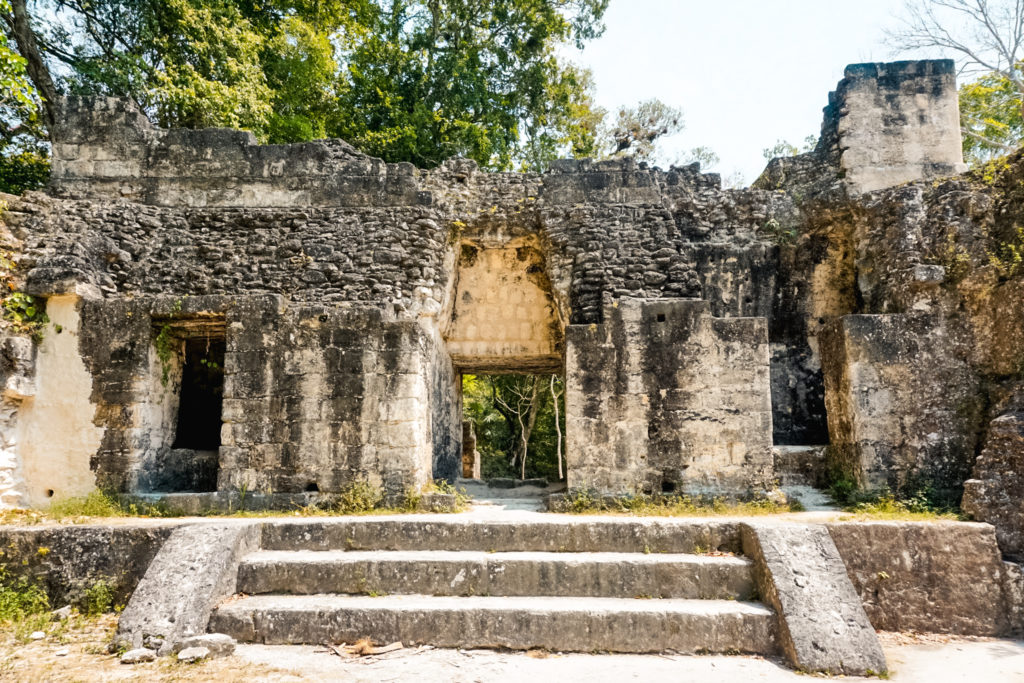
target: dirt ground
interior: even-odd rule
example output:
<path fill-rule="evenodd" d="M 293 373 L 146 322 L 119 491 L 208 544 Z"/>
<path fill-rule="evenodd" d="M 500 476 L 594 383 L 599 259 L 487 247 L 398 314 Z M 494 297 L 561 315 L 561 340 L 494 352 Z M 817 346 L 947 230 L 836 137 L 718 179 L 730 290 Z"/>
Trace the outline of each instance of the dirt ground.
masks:
<path fill-rule="evenodd" d="M 51 624 L 44 639 L 27 642 L 10 633 L 0 635 L 0 680 L 22 683 L 136 681 L 140 682 L 190 681 L 223 683 L 259 681 L 282 683 L 297 681 L 436 681 L 466 682 L 566 680 L 606 681 L 651 680 L 691 680 L 789 682 L 809 680 L 786 668 L 781 662 L 757 657 L 646 655 L 597 655 L 448 650 L 410 647 L 380 656 L 341 657 L 322 647 L 241 645 L 232 657 L 189 665 L 167 658 L 146 664 L 124 665 L 105 651 L 117 620 L 113 615 Z M 881 634 L 894 680 L 904 683 L 989 682 L 1024 683 L 1024 642 L 899 634 Z"/>

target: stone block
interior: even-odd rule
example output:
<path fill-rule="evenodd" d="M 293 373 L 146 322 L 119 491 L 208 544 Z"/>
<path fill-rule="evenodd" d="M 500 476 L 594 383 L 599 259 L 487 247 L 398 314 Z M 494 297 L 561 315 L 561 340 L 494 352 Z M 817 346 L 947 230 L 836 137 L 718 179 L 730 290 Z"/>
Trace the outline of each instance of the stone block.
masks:
<path fill-rule="evenodd" d="M 823 525 L 748 524 L 743 527 L 744 553 L 755 562 L 755 577 L 762 599 L 774 608 L 778 617 L 780 646 L 792 665 L 802 671 L 833 674 L 860 675 L 878 675 L 886 673 L 888 669 L 884 653 L 849 577 L 835 544 Z"/>
<path fill-rule="evenodd" d="M 1008 606 L 1003 581 L 1004 566 L 991 525 L 959 522 L 879 522 L 834 523 L 827 526 L 872 624 L 877 629 L 887 631 L 915 631 L 977 636 L 1004 636 L 1009 634 Z"/>
<path fill-rule="evenodd" d="M 1024 478 L 1024 412 L 1009 412 L 998 417 L 990 423 L 984 449 L 975 463 L 972 478 L 966 482 L 962 506 L 976 520 L 994 525 L 999 546 L 1004 554 L 1024 561 Z"/>

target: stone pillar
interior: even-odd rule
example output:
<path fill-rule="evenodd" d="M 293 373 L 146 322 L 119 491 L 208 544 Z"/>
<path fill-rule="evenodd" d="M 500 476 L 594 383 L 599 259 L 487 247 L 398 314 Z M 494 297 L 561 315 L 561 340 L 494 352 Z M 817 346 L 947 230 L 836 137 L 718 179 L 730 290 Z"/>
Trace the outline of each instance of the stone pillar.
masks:
<path fill-rule="evenodd" d="M 926 60 L 888 63 L 855 64 L 847 67 L 843 81 L 838 85 L 831 108 L 838 114 L 839 164 L 849 188 L 855 192 L 868 192 L 922 179 L 955 175 L 968 170 L 963 162 L 955 63 L 951 60 Z"/>
<path fill-rule="evenodd" d="M 953 499 L 959 497 L 959 485 L 969 476 L 983 409 L 977 378 L 965 361 L 958 357 L 946 331 L 927 315 L 848 315 L 826 325 L 819 337 L 825 382 L 827 410 L 831 445 L 827 452 L 828 468 L 867 488 L 888 487 L 893 490 L 913 493 L 924 487 Z"/>
<path fill-rule="evenodd" d="M 567 456 L 569 489 L 594 489 L 613 493 L 662 492 L 735 495 L 770 487 L 772 475 L 772 430 L 767 323 L 763 318 L 713 319 L 706 301 L 678 299 L 645 300 L 622 299 L 605 309 L 603 325 L 571 325 L 567 331 Z"/>

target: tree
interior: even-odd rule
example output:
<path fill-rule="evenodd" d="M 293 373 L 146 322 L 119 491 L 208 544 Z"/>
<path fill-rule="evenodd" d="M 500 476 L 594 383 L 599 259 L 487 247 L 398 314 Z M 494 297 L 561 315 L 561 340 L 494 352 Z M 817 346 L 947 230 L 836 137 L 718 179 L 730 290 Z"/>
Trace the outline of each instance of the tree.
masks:
<path fill-rule="evenodd" d="M 961 89 L 961 130 L 970 143 L 965 141 L 965 158 L 975 161 L 1010 152 L 1020 143 L 1019 124 L 1024 106 L 1024 0 L 905 0 L 905 16 L 902 26 L 889 34 L 894 45 L 901 50 L 940 50 L 957 55 L 962 73 L 974 76 L 977 80 Z"/>
<path fill-rule="evenodd" d="M 762 153 L 766 161 L 770 161 L 776 158 L 794 156 L 813 151 L 817 145 L 819 139 L 814 135 L 810 135 L 805 138 L 801 147 L 796 146 L 783 139 L 779 139 L 772 147 L 765 148 Z"/>
<path fill-rule="evenodd" d="M 409 161 L 428 168 L 454 155 L 467 156 L 490 168 L 505 169 L 517 162 L 537 166 L 543 157 L 568 151 L 583 154 L 594 146 L 595 115 L 588 93 L 589 75 L 560 59 L 558 49 L 568 42 L 579 46 L 600 34 L 608 0 L 229 0 L 41 0 L 30 17 L 24 0 L 14 0 L 25 12 L 9 11 L 5 15 L 45 109 L 59 92 L 128 96 L 163 126 L 227 126 L 251 130 L 262 140 L 289 142 L 330 136 L 346 138 L 365 151 L 391 161 Z"/>
<path fill-rule="evenodd" d="M 37 91 L 32 85 L 29 77 L 30 63 L 15 50 L 6 33 L 0 33 L 0 192 L 19 194 L 29 189 L 37 189 L 44 184 L 49 174 L 49 166 L 45 151 L 38 142 L 43 125 L 41 114 L 45 109 Z M 17 9 L 7 0 L 0 0 L 0 15 L 4 20 L 17 45 L 19 40 L 25 43 L 27 53 L 34 48 L 31 32 L 26 32 L 27 18 L 24 0 L 18 1 Z"/>
<path fill-rule="evenodd" d="M 961 86 L 959 91 L 961 126 L 963 137 L 964 160 L 971 166 L 977 166 L 999 156 L 1007 154 L 1019 147 L 1024 136 L 1024 119 L 1022 115 L 1022 95 L 1013 83 L 1000 74 L 994 72 Z"/>
<path fill-rule="evenodd" d="M 509 375 L 463 375 L 463 401 L 465 418 L 472 421 L 476 428 L 478 448 L 482 456 L 482 470 L 484 478 L 503 477 L 543 477 L 553 481 L 564 478 L 564 381 L 557 376 Z"/>
<path fill-rule="evenodd" d="M 609 0 L 387 0 L 376 4 L 366 29 L 343 54 L 339 83 L 339 117 L 332 133 L 390 161 L 409 161 L 427 168 L 455 155 L 471 158 L 492 169 L 507 169 L 522 160 L 535 165 L 540 155 L 526 153 L 531 136 L 535 148 L 565 138 L 567 103 L 584 106 L 585 81 L 578 70 L 558 59 L 557 48 L 567 43 L 580 44 L 602 33 L 600 21 Z"/>
<path fill-rule="evenodd" d="M 624 106 L 619 109 L 610 130 L 610 136 L 612 144 L 611 156 L 630 155 L 642 161 L 651 159 L 658 152 L 657 143 L 665 137 L 683 130 L 684 124 L 681 110 L 670 106 L 657 99 L 650 99 L 633 108 Z"/>

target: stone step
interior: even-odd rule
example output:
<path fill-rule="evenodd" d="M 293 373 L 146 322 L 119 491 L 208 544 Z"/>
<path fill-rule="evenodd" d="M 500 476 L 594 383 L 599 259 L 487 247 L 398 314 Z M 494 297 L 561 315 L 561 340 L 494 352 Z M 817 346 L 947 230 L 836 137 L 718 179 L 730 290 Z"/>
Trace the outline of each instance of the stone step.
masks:
<path fill-rule="evenodd" d="M 265 550 L 435 550 L 501 552 L 603 552 L 700 554 L 717 551 L 740 554 L 741 550 L 740 523 L 720 520 L 674 520 L 545 515 L 546 519 L 530 519 L 484 520 L 462 515 L 418 515 L 400 518 L 384 517 L 277 520 L 263 523 L 261 547 Z"/>
<path fill-rule="evenodd" d="M 682 653 L 706 652 L 776 653 L 774 612 L 760 604 L 731 601 L 701 600 L 653 600 L 565 597 L 451 597 L 397 596 L 377 597 L 326 595 L 292 596 L 269 595 L 231 599 L 216 610 L 211 620 L 209 631 L 231 635 L 240 641 L 276 644 L 350 643 L 365 637 L 379 643 L 402 642 L 407 646 L 426 644 L 441 647 L 475 648 L 544 649 L 553 651 L 642 653 L 672 651 Z"/>
<path fill-rule="evenodd" d="M 825 453 L 828 445 L 778 445 L 773 447 L 774 468 L 775 474 L 781 487 L 800 486 L 818 487 L 825 484 Z"/>
<path fill-rule="evenodd" d="M 567 596 L 631 598 L 748 599 L 755 593 L 750 560 L 740 557 L 675 554 L 506 552 L 502 553 L 437 551 L 264 551 L 248 555 L 239 566 L 237 591 L 248 594 L 284 593 L 297 594 L 335 593 L 354 594 L 420 594 L 440 596 Z"/>

